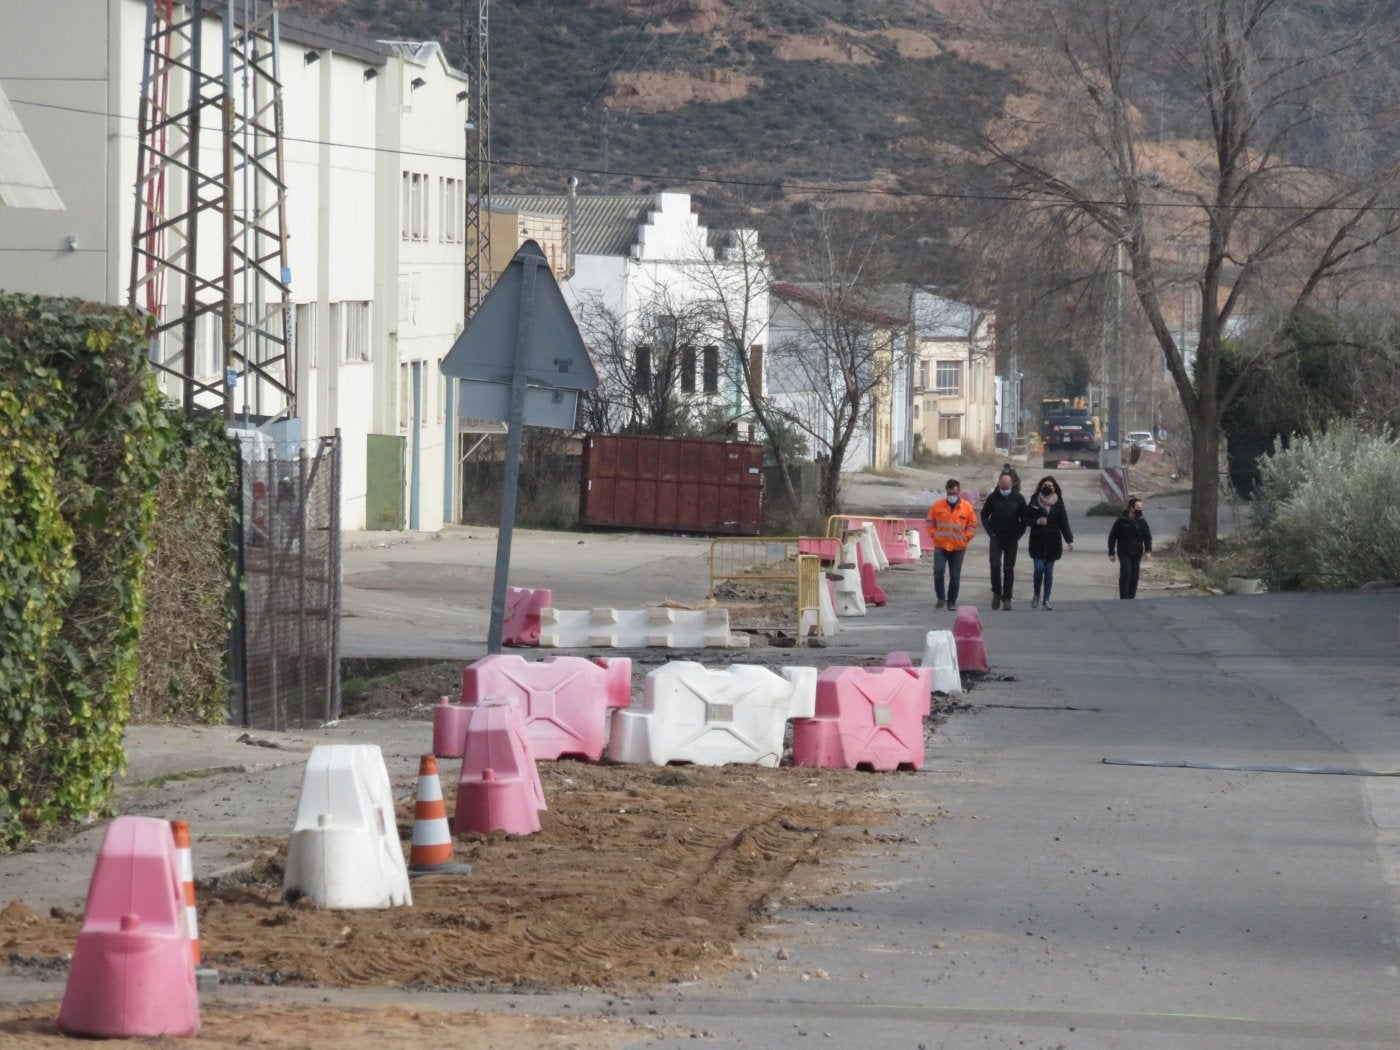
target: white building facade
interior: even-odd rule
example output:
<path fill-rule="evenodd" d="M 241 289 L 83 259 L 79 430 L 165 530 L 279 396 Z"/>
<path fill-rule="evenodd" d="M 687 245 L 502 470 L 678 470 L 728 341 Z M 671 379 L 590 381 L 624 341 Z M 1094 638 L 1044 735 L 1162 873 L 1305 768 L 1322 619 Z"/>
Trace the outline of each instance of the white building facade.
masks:
<path fill-rule="evenodd" d="M 307 439 L 339 433 L 343 449 L 341 523 L 346 528 L 440 528 L 451 502 L 451 396 L 437 365 L 462 327 L 466 77 L 448 66 L 437 44 L 379 42 L 282 12 L 277 64 L 283 110 L 283 158 L 297 420 L 282 436 Z M 50 0 L 6 21 L 0 37 L 0 85 L 63 204 L 63 210 L 0 207 L 0 289 L 125 305 L 129 298 L 147 4 L 141 0 Z M 226 240 L 216 212 L 205 211 L 199 223 L 197 273 L 217 277 Z M 201 378 L 217 378 L 224 368 L 218 320 L 205 315 L 196 333 L 196 365 Z M 210 76 L 224 69 L 222 10 L 211 2 L 203 30 L 201 64 Z M 200 170 L 217 171 L 222 151 L 221 128 L 205 129 L 201 137 Z M 164 286 L 165 311 L 178 315 L 183 288 L 173 279 Z M 172 202 L 186 190 L 179 170 L 170 172 L 165 192 Z M 235 410 L 262 413 L 235 389 Z M 172 97 L 189 89 L 172 81 Z"/>
<path fill-rule="evenodd" d="M 492 199 L 493 212 L 512 221 L 493 225 L 493 237 L 512 226 L 520 238 L 536 239 L 555 267 L 564 297 L 576 321 L 585 328 L 587 311 L 602 308 L 621 321 L 624 340 L 641 341 L 643 330 L 656 326 L 658 310 L 683 309 L 689 304 L 705 304 L 709 326 L 698 346 L 691 383 L 695 392 L 731 415 L 739 439 L 755 439 L 744 380 L 734 363 L 742 358 L 763 384 L 769 313 L 769 273 L 766 259 L 753 230 L 713 231 L 700 221 L 687 192 L 661 192 L 651 195 L 601 196 L 499 196 Z M 503 268 L 517 244 L 493 240 L 493 269 Z"/>

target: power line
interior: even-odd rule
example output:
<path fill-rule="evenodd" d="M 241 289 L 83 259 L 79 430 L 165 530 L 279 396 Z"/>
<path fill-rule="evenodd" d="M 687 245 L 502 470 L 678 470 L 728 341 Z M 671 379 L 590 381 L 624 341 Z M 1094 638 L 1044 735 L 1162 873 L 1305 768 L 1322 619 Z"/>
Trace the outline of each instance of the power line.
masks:
<path fill-rule="evenodd" d="M 1065 206 L 1122 207 L 1122 200 L 1088 199 L 1072 204 L 1062 197 L 1047 193 L 993 193 L 973 191 L 924 191 L 893 188 L 834 185 L 781 179 L 750 180 L 706 175 L 595 169 L 576 165 L 555 164 L 504 157 L 492 157 L 489 166 L 496 168 L 547 171 L 594 176 L 622 176 L 656 182 L 714 185 L 770 191 L 776 182 L 786 191 L 809 194 L 878 196 L 911 201 L 960 201 Z M 407 157 L 461 162 L 461 154 L 367 145 L 315 138 L 283 135 L 284 142 Z M 1342 204 L 1304 203 L 1294 204 L 1263 204 L 1211 205 L 1235 212 L 1284 213 L 1309 212 L 1344 212 L 1356 210 Z M 100 110 L 9 97 L 13 105 L 135 121 L 137 117 Z M 1170 201 L 1142 201 L 1142 209 L 1173 210 L 1205 210 L 1200 202 Z M 1372 205 L 1366 210 L 1378 213 L 1400 212 L 1400 204 L 1388 205 Z"/>

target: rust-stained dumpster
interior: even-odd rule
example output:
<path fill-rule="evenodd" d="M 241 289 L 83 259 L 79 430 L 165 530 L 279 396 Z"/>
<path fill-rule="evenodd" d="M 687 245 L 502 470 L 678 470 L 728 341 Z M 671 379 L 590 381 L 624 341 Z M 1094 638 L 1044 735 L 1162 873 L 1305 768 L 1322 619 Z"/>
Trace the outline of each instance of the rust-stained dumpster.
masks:
<path fill-rule="evenodd" d="M 581 474 L 580 523 L 633 528 L 748 535 L 757 535 L 762 523 L 763 449 L 754 443 L 628 435 L 590 435 L 585 439 Z"/>

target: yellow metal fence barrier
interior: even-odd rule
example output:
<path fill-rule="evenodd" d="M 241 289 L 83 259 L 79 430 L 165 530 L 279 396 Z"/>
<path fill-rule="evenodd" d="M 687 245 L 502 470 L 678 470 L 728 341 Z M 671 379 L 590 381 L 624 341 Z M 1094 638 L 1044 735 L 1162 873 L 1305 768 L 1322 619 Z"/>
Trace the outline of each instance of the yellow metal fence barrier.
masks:
<path fill-rule="evenodd" d="M 799 555 L 798 537 L 716 538 L 711 543 L 708 596 L 714 598 L 718 583 L 765 583 L 794 594 L 797 623 L 792 626 L 801 642 L 806 633 L 800 627 L 806 623 L 819 635 L 823 634 L 820 612 L 820 590 L 822 579 L 820 558 L 814 555 Z"/>

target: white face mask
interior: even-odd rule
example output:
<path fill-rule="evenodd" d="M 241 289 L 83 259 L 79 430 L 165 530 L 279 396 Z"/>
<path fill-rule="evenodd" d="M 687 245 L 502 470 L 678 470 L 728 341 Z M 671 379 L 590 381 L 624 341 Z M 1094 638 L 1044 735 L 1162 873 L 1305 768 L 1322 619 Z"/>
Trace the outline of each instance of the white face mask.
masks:
<path fill-rule="evenodd" d="M 1003 493 L 1010 493 L 1012 485 L 1008 482 L 1007 482 L 1000 485 L 1000 491 Z"/>
<path fill-rule="evenodd" d="M 960 499 L 959 495 L 954 494 L 950 494 L 945 497 L 950 506 L 956 506 Z"/>

